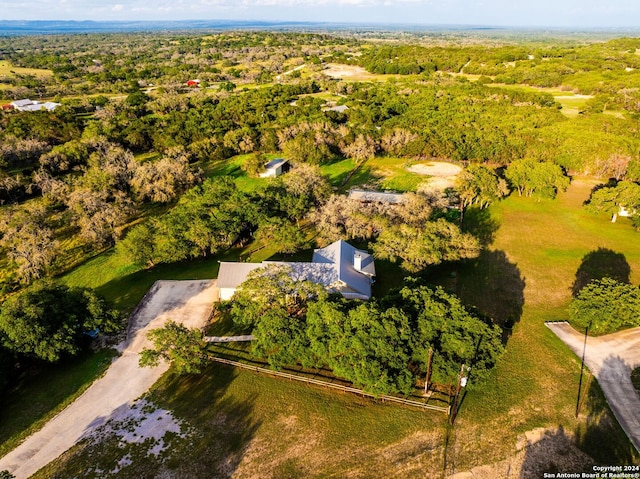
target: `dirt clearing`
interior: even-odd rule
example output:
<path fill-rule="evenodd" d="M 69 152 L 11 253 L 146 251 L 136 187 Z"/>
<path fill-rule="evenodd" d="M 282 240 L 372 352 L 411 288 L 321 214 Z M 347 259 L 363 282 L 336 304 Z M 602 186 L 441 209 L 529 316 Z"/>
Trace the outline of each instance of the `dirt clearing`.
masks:
<path fill-rule="evenodd" d="M 446 189 L 454 186 L 456 178 L 462 170 L 462 167 L 451 163 L 434 161 L 435 162 L 421 163 L 414 164 L 407 168 L 408 171 L 417 174 L 431 177 L 425 183 L 425 189 L 442 191 Z"/>

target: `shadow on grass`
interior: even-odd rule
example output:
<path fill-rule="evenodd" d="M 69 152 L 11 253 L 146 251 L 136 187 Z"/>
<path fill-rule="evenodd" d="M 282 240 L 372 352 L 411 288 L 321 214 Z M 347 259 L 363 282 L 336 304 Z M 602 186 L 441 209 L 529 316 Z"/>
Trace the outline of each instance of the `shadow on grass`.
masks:
<path fill-rule="evenodd" d="M 372 169 L 364 162 L 359 162 L 352 171 L 345 175 L 340 181 L 338 189 L 342 191 L 346 191 L 355 186 L 371 185 L 378 182 L 380 178 L 374 174 Z"/>
<path fill-rule="evenodd" d="M 629 283 L 630 279 L 631 268 L 625 257 L 622 253 L 617 253 L 609 249 L 600 247 L 596 250 L 589 253 L 582 258 L 582 262 L 576 273 L 576 277 L 571 289 L 574 297 L 578 294 L 581 289 L 593 280 L 599 280 L 608 277 L 623 283 Z"/>
<path fill-rule="evenodd" d="M 526 449 L 525 456 L 518 479 L 535 479 L 543 477 L 557 477 L 551 474 L 592 472 L 593 460 L 577 448 L 574 442 L 561 426 L 556 432 L 546 431 L 542 437 L 536 438 L 527 438 L 530 442 Z M 546 472 L 550 476 L 545 476 Z"/>
<path fill-rule="evenodd" d="M 576 434 L 579 447 L 593 458 L 598 464 L 640 464 L 640 455 L 635 449 L 621 427 L 608 406 L 604 394 L 596 381 L 592 381 L 588 390 L 582 413 L 586 414 L 586 420 L 579 427 Z"/>
<path fill-rule="evenodd" d="M 463 230 L 465 232 L 473 234 L 480 242 L 483 247 L 487 247 L 493 243 L 497 231 L 499 227 L 499 223 L 492 217 L 489 209 L 481 209 L 477 207 L 470 207 L 465 210 L 464 217 Z"/>
<path fill-rule="evenodd" d="M 446 265 L 433 271 L 431 281 L 441 285 L 454 292 L 463 302 L 467 306 L 484 316 L 491 318 L 503 331 L 503 343 L 508 340 L 516 323 L 520 320 L 523 311 L 525 280 L 516 264 L 510 262 L 504 251 L 483 249 L 478 258 L 474 260 L 454 265 Z"/>
<path fill-rule="evenodd" d="M 58 412 L 79 395 L 98 377 L 106 370 L 115 354 L 114 350 L 102 350 L 96 353 L 85 351 L 73 358 L 66 358 L 55 364 L 40 364 L 39 368 L 29 368 L 28 373 L 11 383 L 11 390 L 5 394 L 0 402 L 0 456 L 4 455 L 14 448 L 31 433 L 39 429 Z"/>
<path fill-rule="evenodd" d="M 261 423 L 253 413 L 256 398 L 254 394 L 240 394 L 241 400 L 227 390 L 239 373 L 234 367 L 213 363 L 199 376 L 166 376 L 154 390 L 151 397 L 159 406 L 171 410 L 175 416 L 186 421 L 192 426 L 197 428 L 196 434 L 191 438 L 188 451 L 171 452 L 177 471 L 184 471 L 182 477 L 232 477 L 245 452 Z"/>

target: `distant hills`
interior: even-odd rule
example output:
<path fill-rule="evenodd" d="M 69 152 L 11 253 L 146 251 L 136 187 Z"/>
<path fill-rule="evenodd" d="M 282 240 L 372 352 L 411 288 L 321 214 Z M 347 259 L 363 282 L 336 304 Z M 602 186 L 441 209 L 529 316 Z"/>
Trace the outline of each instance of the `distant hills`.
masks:
<path fill-rule="evenodd" d="M 247 30 L 256 29 L 260 30 L 313 31 L 399 31 L 444 33 L 469 32 L 488 35 L 539 34 L 556 34 L 563 35 L 600 33 L 607 36 L 640 35 L 640 28 L 592 28 L 557 28 L 537 27 L 531 28 L 477 25 L 441 25 L 407 24 L 357 23 L 303 22 L 289 21 L 229 20 L 192 20 L 170 21 L 93 21 L 41 20 L 37 21 L 17 20 L 0 20 L 0 36 L 46 34 L 118 32 L 180 31 L 197 30 Z"/>

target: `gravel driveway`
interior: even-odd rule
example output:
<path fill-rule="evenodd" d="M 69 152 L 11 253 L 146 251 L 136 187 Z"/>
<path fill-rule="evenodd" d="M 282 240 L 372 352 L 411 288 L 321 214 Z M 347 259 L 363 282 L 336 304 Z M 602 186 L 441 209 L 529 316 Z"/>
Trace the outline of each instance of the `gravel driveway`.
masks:
<path fill-rule="evenodd" d="M 149 330 L 159 328 L 169 319 L 196 329 L 205 325 L 211 313 L 216 282 L 212 280 L 199 281 L 159 281 L 154 284 L 130 319 L 127 339 L 119 348 L 122 354 L 116 358 L 103 377 L 94 382 L 80 397 L 50 421 L 39 431 L 30 436 L 19 446 L 0 460 L 0 471 L 7 469 L 19 479 L 27 478 L 106 422 L 113 412 L 125 410 L 130 407 L 134 400 L 144 394 L 169 367 L 166 363 L 154 368 L 142 368 L 138 366 L 139 353 L 146 346 L 150 346 L 145 336 Z"/>
<path fill-rule="evenodd" d="M 613 412 L 621 426 L 637 450 L 640 451 L 640 397 L 631 382 L 630 376 L 633 369 L 640 366 L 640 328 L 635 328 L 604 336 L 587 338 L 585 349 L 585 336 L 574 329 L 566 322 L 545 323 L 580 359 L 585 351 L 585 364 L 597 379 Z"/>

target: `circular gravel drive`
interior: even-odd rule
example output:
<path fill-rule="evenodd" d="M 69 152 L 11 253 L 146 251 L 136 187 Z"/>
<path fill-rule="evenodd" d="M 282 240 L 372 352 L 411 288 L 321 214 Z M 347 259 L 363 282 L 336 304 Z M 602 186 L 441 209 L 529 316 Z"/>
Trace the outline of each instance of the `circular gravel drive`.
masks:
<path fill-rule="evenodd" d="M 105 423 L 116 410 L 123 411 L 130 407 L 136 398 L 144 394 L 168 369 L 168 364 L 161 364 L 154 368 L 140 368 L 138 364 L 140 350 L 149 345 L 146 335 L 149 330 L 161 327 L 169 319 L 183 324 L 191 328 L 200 328 L 205 326 L 211 314 L 216 280 L 199 280 L 195 281 L 158 281 L 151 288 L 130 319 L 127 339 L 119 348 L 122 354 L 116 358 L 103 377 L 94 382 L 80 397 L 50 421 L 39 431 L 30 436 L 19 446 L 0 460 L 0 471 L 7 469 L 19 479 L 27 478 Z"/>
<path fill-rule="evenodd" d="M 553 322 L 545 324 L 581 359 L 584 353 L 584 363 L 597 379 L 613 412 L 621 426 L 637 450 L 640 451 L 640 397 L 631 382 L 631 371 L 640 365 L 640 328 L 627 329 L 616 333 L 598 337 L 587 337 L 585 348 L 585 335 L 579 333 L 566 322 Z"/>

